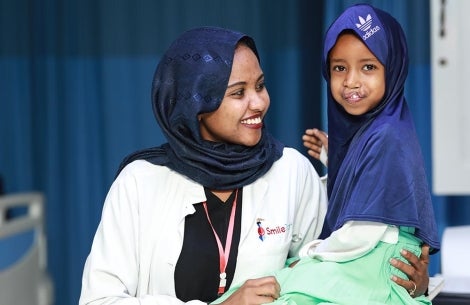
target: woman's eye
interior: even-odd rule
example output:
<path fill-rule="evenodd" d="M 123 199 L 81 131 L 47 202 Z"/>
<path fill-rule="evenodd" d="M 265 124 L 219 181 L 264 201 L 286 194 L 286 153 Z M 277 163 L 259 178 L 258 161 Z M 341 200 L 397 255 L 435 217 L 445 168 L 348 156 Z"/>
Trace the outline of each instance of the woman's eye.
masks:
<path fill-rule="evenodd" d="M 264 82 L 259 84 L 256 86 L 257 91 L 260 91 L 264 89 L 265 87 L 265 83 Z"/>
<path fill-rule="evenodd" d="M 244 92 L 244 90 L 242 89 L 235 91 L 230 95 L 235 96 L 243 96 Z"/>

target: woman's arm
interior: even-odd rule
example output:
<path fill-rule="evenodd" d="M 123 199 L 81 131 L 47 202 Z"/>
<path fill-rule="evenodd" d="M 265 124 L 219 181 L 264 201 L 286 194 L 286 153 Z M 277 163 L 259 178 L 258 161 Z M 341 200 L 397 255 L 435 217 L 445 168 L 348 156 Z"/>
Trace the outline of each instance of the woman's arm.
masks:
<path fill-rule="evenodd" d="M 158 289 L 148 288 L 149 284 L 148 280 L 149 264 L 142 261 L 141 251 L 147 240 L 142 240 L 141 229 L 142 217 L 145 217 L 147 211 L 139 210 L 139 193 L 137 188 L 136 177 L 129 169 L 136 165 L 131 164 L 126 167 L 110 188 L 104 204 L 101 220 L 95 235 L 90 253 L 86 261 L 83 273 L 81 296 L 79 301 L 79 305 L 97 305 L 102 304 L 139 305 L 152 304 L 181 305 L 185 303 L 169 293 L 159 293 Z M 167 282 L 173 279 L 166 278 L 163 271 L 159 273 L 162 282 Z M 192 300 L 185 304 L 202 305 L 206 302 Z"/>

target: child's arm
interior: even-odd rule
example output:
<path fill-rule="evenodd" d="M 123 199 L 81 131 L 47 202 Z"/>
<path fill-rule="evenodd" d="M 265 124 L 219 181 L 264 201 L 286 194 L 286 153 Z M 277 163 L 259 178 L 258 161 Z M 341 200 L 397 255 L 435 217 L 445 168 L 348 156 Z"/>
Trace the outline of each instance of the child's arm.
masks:
<path fill-rule="evenodd" d="M 311 247 L 308 251 L 308 256 L 320 259 L 320 260 L 329 261 L 343 262 L 355 259 L 364 255 L 373 249 L 379 241 L 387 241 L 391 243 L 396 243 L 398 239 L 398 229 L 385 224 L 367 221 L 348 221 L 339 229 L 335 231 L 326 239 L 321 242 L 315 247 Z"/>

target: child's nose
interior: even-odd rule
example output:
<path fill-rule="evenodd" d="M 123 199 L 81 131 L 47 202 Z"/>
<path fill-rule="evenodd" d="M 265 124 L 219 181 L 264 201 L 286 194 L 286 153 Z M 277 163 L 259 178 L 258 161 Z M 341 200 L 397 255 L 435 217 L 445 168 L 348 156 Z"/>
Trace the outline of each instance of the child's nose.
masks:
<path fill-rule="evenodd" d="M 349 71 L 346 75 L 346 76 L 343 83 L 344 86 L 350 88 L 357 88 L 361 85 L 360 84 L 359 78 L 357 73 L 353 71 Z"/>

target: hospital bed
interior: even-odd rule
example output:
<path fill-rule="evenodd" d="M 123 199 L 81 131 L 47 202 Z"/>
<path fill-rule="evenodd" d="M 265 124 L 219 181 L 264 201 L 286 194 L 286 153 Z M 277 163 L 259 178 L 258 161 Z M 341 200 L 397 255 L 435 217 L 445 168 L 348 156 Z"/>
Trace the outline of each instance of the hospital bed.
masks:
<path fill-rule="evenodd" d="M 53 285 L 47 270 L 46 236 L 44 230 L 44 197 L 42 193 L 36 192 L 32 192 L 0 196 L 0 305 L 53 305 Z"/>

